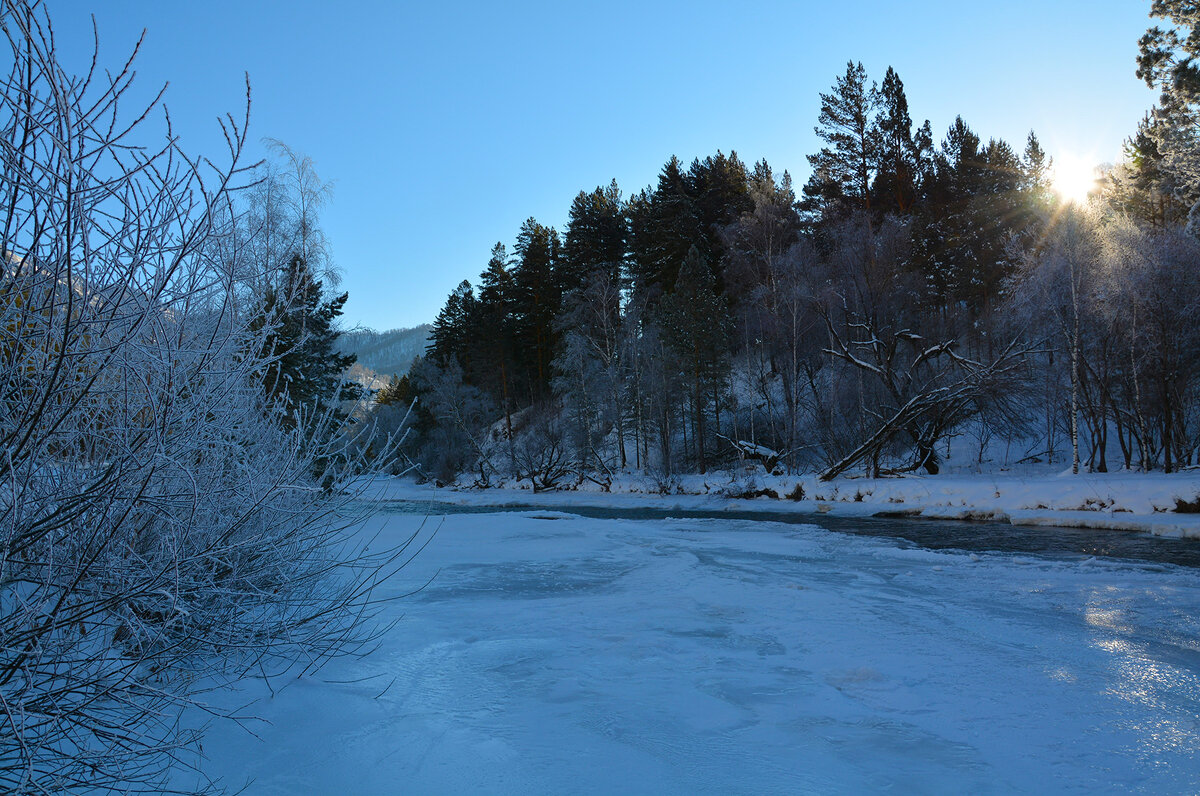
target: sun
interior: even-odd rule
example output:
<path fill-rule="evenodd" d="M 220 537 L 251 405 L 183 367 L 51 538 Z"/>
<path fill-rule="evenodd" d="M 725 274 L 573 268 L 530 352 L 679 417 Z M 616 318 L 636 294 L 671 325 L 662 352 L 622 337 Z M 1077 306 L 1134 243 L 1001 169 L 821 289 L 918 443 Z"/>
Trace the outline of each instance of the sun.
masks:
<path fill-rule="evenodd" d="M 1052 188 L 1064 203 L 1085 204 L 1096 187 L 1098 176 L 1096 168 L 1084 159 L 1066 152 L 1054 160 L 1052 171 Z"/>

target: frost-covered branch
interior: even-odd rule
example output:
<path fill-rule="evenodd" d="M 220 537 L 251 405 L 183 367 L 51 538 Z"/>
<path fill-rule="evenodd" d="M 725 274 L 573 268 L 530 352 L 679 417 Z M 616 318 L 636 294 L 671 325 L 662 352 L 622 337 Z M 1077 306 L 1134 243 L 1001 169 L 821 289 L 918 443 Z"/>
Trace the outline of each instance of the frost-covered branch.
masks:
<path fill-rule="evenodd" d="M 168 772 L 200 739 L 179 720 L 199 691 L 255 673 L 302 669 L 363 648 L 374 636 L 372 586 L 407 561 L 403 545 L 372 554 L 350 534 L 358 516 L 348 487 L 362 464 L 345 442 L 355 435 L 332 405 L 311 406 L 304 424 L 281 424 L 262 384 L 274 357 L 260 355 L 272 327 L 248 325 L 238 267 L 228 254 L 239 251 L 234 188 L 249 177 L 241 162 L 247 119 L 225 119 L 226 157 L 223 167 L 181 152 L 169 125 L 162 145 L 141 149 L 139 138 L 158 99 L 131 117 L 117 113 L 132 76 L 130 63 L 111 76 L 96 67 L 82 79 L 67 74 L 58 63 L 50 21 L 37 3 L 2 0 L 0 22 L 12 63 L 0 99 L 0 508 L 0 792 L 19 793 L 95 790 L 160 793 L 169 788 Z"/>

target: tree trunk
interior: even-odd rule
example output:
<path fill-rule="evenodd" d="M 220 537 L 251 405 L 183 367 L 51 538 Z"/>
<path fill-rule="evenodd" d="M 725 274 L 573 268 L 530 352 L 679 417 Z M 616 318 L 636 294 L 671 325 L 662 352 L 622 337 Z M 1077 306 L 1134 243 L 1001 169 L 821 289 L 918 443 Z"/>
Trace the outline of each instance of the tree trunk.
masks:
<path fill-rule="evenodd" d="M 918 462 L 919 466 L 924 468 L 929 475 L 937 475 L 940 470 L 938 459 L 933 446 L 925 442 L 920 442 L 917 444 Z"/>
<path fill-rule="evenodd" d="M 1079 442 L 1079 369 L 1080 347 L 1080 317 L 1075 279 L 1074 268 L 1072 268 L 1072 276 L 1073 330 L 1071 344 L 1071 409 L 1070 428 L 1072 448 L 1072 474 L 1078 474 L 1080 469 Z"/>

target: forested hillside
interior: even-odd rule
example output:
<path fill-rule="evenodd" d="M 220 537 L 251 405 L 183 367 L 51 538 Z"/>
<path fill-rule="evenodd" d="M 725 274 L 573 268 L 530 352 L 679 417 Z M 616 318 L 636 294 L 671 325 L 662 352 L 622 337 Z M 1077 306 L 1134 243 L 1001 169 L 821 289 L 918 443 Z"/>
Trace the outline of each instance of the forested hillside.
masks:
<path fill-rule="evenodd" d="M 429 342 L 431 324 L 422 324 L 412 328 L 395 329 L 379 332 L 372 329 L 362 329 L 343 332 L 338 340 L 338 348 L 342 353 L 355 355 L 357 363 L 382 376 L 405 374 L 415 359 L 423 354 Z"/>
<path fill-rule="evenodd" d="M 988 137 L 959 116 L 942 134 L 912 119 L 901 77 L 890 68 L 878 83 L 853 61 L 822 98 L 816 130 L 826 146 L 808 158 L 813 176 L 797 191 L 789 174 L 725 151 L 686 163 L 668 158 L 655 184 L 626 196 L 615 182 L 576 195 L 563 231 L 528 218 L 511 247 L 496 243 L 475 285 L 465 280 L 452 292 L 433 326 L 428 351 L 398 390 L 419 399 L 414 457 L 429 477 L 519 477 L 544 488 L 589 478 L 603 482 L 616 470 L 701 471 L 749 456 L 789 472 L 938 472 L 948 440 L 969 430 L 980 444 L 1019 442 L 1024 458 L 1095 468 L 1177 468 L 1195 463 L 1200 430 L 1200 271 L 1200 245 L 1186 222 L 1200 188 L 1194 148 L 1178 144 L 1194 99 L 1190 84 L 1168 68 L 1172 42 L 1145 43 L 1141 75 L 1165 91 L 1163 104 L 1129 138 L 1126 160 L 1096 178 L 1086 201 L 1055 192 L 1054 165 L 1034 133 L 1015 143 Z"/>

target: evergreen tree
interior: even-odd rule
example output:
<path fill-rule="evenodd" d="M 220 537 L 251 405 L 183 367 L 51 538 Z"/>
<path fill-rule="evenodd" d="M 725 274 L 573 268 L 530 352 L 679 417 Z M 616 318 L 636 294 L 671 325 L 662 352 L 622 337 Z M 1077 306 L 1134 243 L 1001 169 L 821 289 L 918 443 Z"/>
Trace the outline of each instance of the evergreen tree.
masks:
<path fill-rule="evenodd" d="M 487 266 L 480 276 L 480 290 L 479 299 L 482 303 L 502 305 L 512 300 L 513 283 L 509 257 L 504 243 L 498 242 L 492 248 Z"/>
<path fill-rule="evenodd" d="M 912 123 L 903 84 L 896 72 L 889 66 L 876 98 L 879 110 L 872 129 L 872 136 L 875 142 L 876 172 L 871 193 L 872 207 L 884 211 L 907 212 L 916 198 L 922 156 L 912 132 Z"/>
<path fill-rule="evenodd" d="M 1140 39 L 1136 74 L 1150 86 L 1161 91 L 1159 106 L 1154 112 L 1154 124 L 1145 126 L 1143 131 L 1153 138 L 1160 159 L 1157 165 L 1165 179 L 1160 184 L 1176 201 L 1191 209 L 1191 213 L 1200 216 L 1200 5 L 1190 0 L 1153 0 L 1150 15 L 1168 21 L 1169 27 L 1154 26 Z"/>
<path fill-rule="evenodd" d="M 1050 186 L 1050 176 L 1053 164 L 1052 159 L 1045 153 L 1035 132 L 1031 131 L 1028 136 L 1023 158 L 1023 189 L 1040 202 L 1049 200 Z"/>
<path fill-rule="evenodd" d="M 632 274 L 634 290 L 650 296 L 658 296 L 674 286 L 679 267 L 691 247 L 703 240 L 702 222 L 692 197 L 689 182 L 678 158 L 673 156 L 662 169 L 654 193 L 643 192 L 630 206 Z"/>
<path fill-rule="evenodd" d="M 956 300 L 973 267 L 971 219 L 969 213 L 970 198 L 978 181 L 980 139 L 959 116 L 955 120 L 935 157 L 934 173 L 926 192 L 926 200 L 914 229 L 914 258 L 925 279 L 931 298 L 943 307 Z"/>
<path fill-rule="evenodd" d="M 358 386 L 344 380 L 343 373 L 357 360 L 354 354 L 339 354 L 335 345 L 340 333 L 335 323 L 348 297 L 345 293 L 327 300 L 323 298 L 322 282 L 314 278 L 301 255 L 294 255 L 278 288 L 268 288 L 261 308 L 251 328 L 255 333 L 265 330 L 262 354 L 270 363 L 262 376 L 266 391 L 287 424 L 313 424 L 328 410 L 339 416 L 337 402 L 355 399 L 360 393 Z"/>
<path fill-rule="evenodd" d="M 1136 75 L 1152 87 L 1157 87 L 1163 92 L 1164 106 L 1193 103 L 1200 98 L 1200 27 L 1200 6 L 1190 0 L 1153 0 L 1150 15 L 1170 22 L 1166 30 L 1156 25 L 1140 38 Z"/>
<path fill-rule="evenodd" d="M 1174 176 L 1167 168 L 1159 145 L 1160 135 L 1158 129 L 1164 123 L 1148 113 L 1141 121 L 1135 134 L 1124 142 L 1124 160 L 1108 174 L 1104 191 L 1105 198 L 1116 208 L 1143 222 L 1160 229 L 1182 223 L 1186 220 L 1188 208 L 1177 196 Z"/>
<path fill-rule="evenodd" d="M 918 199 L 924 197 L 930 184 L 934 179 L 936 171 L 936 152 L 930 120 L 925 120 L 921 127 L 912 135 L 917 158 L 916 166 Z"/>
<path fill-rule="evenodd" d="M 395 406 L 406 407 L 411 404 L 415 394 L 410 378 L 407 374 L 399 378 L 393 373 L 386 384 L 375 393 L 375 404 L 382 406 Z"/>
<path fill-rule="evenodd" d="M 1009 240 L 1028 238 L 1037 225 L 1035 209 L 1029 190 L 1031 176 L 1028 167 L 1004 140 L 991 140 L 983 146 L 979 137 L 959 116 L 949 130 L 936 159 L 937 167 L 914 231 L 914 261 L 925 277 L 930 296 L 945 309 L 958 305 L 966 306 L 974 319 L 986 313 L 999 296 L 1001 287 L 1017 265 L 1018 255 L 1011 251 Z M 1034 136 L 1033 156 L 1044 158 Z"/>
<path fill-rule="evenodd" d="M 677 357 L 677 366 L 690 393 L 693 435 L 696 459 L 700 472 L 705 472 L 707 467 L 706 442 L 709 435 L 705 418 L 711 405 L 714 411 L 719 434 L 721 396 L 729 366 L 728 315 L 725 299 L 717 293 L 713 274 L 697 248 L 693 246 L 681 265 L 674 291 L 662 299 L 659 318 L 667 344 Z"/>
<path fill-rule="evenodd" d="M 976 316 L 989 312 L 1002 296 L 1003 285 L 1013 275 L 1020 258 L 1012 249 L 1010 242 L 1027 237 L 1036 223 L 1028 196 L 1023 190 L 1025 176 L 1022 162 L 1008 143 L 1002 140 L 990 140 L 983 153 L 982 161 L 981 184 L 972 202 L 971 211 L 977 233 L 976 265 L 964 290 L 964 298 Z"/>
<path fill-rule="evenodd" d="M 523 223 L 515 245 L 516 267 L 512 283 L 515 355 L 524 371 L 524 380 L 530 402 L 535 401 L 548 394 L 551 361 L 556 339 L 553 322 L 561 306 L 563 287 L 558 266 L 561 244 L 556 231 L 530 218 Z"/>
<path fill-rule="evenodd" d="M 861 63 L 850 61 L 844 76 L 837 77 L 832 94 L 821 94 L 821 110 L 815 132 L 827 145 L 818 153 L 807 157 L 814 173 L 804 190 L 805 195 L 817 210 L 824 212 L 844 204 L 852 208 L 871 209 L 871 186 L 877 160 L 878 143 L 874 134 L 873 118 L 878 101 L 878 92 L 874 87 L 868 88 L 866 73 Z"/>
<path fill-rule="evenodd" d="M 443 366 L 452 359 L 458 362 L 461 368 L 467 358 L 467 352 L 469 329 L 469 320 L 474 312 L 476 302 L 471 284 L 464 279 L 450 294 L 445 305 L 435 320 L 430 333 L 430 342 L 426 350 L 427 358 Z"/>
<path fill-rule="evenodd" d="M 1018 223 L 1024 244 L 1031 245 L 1042 236 L 1056 204 L 1056 200 L 1051 181 L 1053 162 L 1043 149 L 1035 132 L 1031 130 L 1027 138 L 1025 148 L 1019 164 L 1018 189 L 1021 195 L 1020 217 Z"/>
<path fill-rule="evenodd" d="M 749 176 L 745 165 L 732 150 L 728 157 L 719 151 L 714 155 L 693 162 L 687 175 L 688 192 L 692 200 L 701 235 L 694 243 L 718 276 L 717 289 L 722 291 L 726 286 L 720 273 L 724 262 L 724 247 L 720 232 L 744 213 L 752 211 L 754 204 L 750 194 Z"/>
<path fill-rule="evenodd" d="M 580 288 L 591 280 L 597 272 L 603 272 L 612 283 L 622 282 L 627 241 L 629 235 L 626 214 L 617 183 L 614 179 L 607 188 L 598 187 L 590 193 L 580 192 L 572 202 L 563 247 L 563 256 L 561 265 L 563 286 L 568 291 Z"/>
<path fill-rule="evenodd" d="M 514 309 L 516 287 L 505 245 L 499 242 L 493 247 L 486 271 L 481 274 L 479 298 L 471 327 L 471 343 L 478 356 L 473 359 L 473 367 L 468 375 L 472 383 L 490 393 L 505 411 L 507 437 L 512 438 L 512 413 L 514 409 L 515 375 L 517 359 Z"/>

